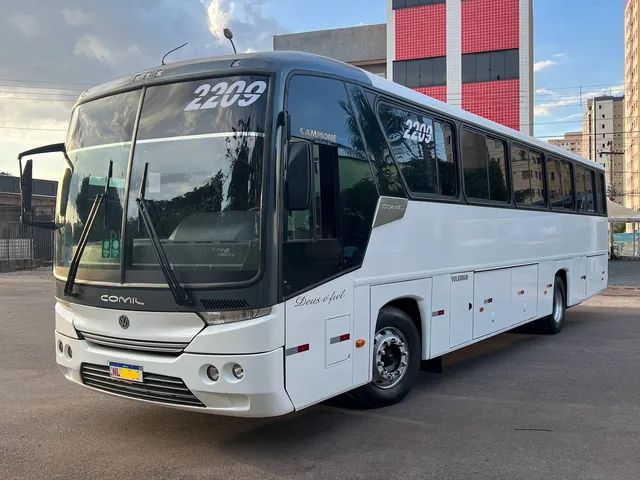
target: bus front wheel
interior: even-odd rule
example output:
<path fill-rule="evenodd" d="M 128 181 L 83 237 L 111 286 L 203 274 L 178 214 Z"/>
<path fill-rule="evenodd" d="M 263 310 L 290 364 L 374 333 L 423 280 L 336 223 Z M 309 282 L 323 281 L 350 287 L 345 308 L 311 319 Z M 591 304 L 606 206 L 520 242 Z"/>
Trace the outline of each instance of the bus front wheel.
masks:
<path fill-rule="evenodd" d="M 395 307 L 384 307 L 379 313 L 376 326 L 376 332 L 373 345 L 373 374 L 371 382 L 355 390 L 354 395 L 365 407 L 376 408 L 398 403 L 408 395 L 420 370 L 421 354 L 420 339 L 415 324 L 405 312 Z"/>

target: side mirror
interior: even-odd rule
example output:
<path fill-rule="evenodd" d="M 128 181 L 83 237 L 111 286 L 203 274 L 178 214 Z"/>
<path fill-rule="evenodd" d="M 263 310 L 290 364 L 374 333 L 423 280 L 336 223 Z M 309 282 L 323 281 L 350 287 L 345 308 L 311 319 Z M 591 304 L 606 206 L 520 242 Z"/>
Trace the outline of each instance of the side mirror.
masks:
<path fill-rule="evenodd" d="M 24 168 L 20 170 L 20 181 L 21 203 L 21 218 L 25 220 L 31 220 L 33 212 L 32 209 L 32 188 L 33 184 L 32 173 L 33 161 L 30 159 L 26 161 Z"/>
<path fill-rule="evenodd" d="M 286 176 L 286 195 L 285 200 L 286 206 L 289 211 L 303 211 L 310 209 L 311 181 L 312 176 L 311 165 L 312 161 L 311 148 L 308 142 L 302 141 L 291 141 L 288 145 L 287 165 Z"/>
<path fill-rule="evenodd" d="M 73 166 L 67 155 L 64 143 L 58 143 L 44 146 L 22 152 L 18 156 L 20 172 L 21 204 L 21 223 L 45 229 L 56 229 L 56 224 L 52 221 L 33 221 L 32 197 L 33 193 L 33 163 L 31 159 L 26 161 L 23 169 L 22 159 L 26 156 L 42 154 L 47 153 L 62 152 L 68 164 L 72 167 Z"/>

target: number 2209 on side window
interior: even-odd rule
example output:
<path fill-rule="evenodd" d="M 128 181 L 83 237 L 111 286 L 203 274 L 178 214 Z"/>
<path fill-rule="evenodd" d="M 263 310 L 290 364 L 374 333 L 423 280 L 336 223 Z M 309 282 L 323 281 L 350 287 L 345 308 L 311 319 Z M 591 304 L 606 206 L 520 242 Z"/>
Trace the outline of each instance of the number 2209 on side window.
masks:
<path fill-rule="evenodd" d="M 143 383 L 143 372 L 142 367 L 133 365 L 119 363 L 113 362 L 109 362 L 110 376 L 112 378 L 125 381 Z"/>

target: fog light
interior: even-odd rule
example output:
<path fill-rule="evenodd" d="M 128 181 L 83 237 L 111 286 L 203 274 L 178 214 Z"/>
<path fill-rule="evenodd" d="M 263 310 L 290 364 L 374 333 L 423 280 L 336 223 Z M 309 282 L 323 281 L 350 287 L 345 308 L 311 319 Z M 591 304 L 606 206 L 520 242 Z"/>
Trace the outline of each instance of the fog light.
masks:
<path fill-rule="evenodd" d="M 234 364 L 232 368 L 232 372 L 235 377 L 239 380 L 243 378 L 244 374 L 244 370 L 242 366 L 238 364 Z"/>
<path fill-rule="evenodd" d="M 58 352 L 62 354 L 64 350 L 64 348 L 63 344 L 61 340 L 58 340 L 57 346 Z"/>
<path fill-rule="evenodd" d="M 210 365 L 207 369 L 206 373 L 210 380 L 214 382 L 218 381 L 220 376 L 218 369 L 214 366 Z"/>
<path fill-rule="evenodd" d="M 68 344 L 67 346 L 66 349 L 67 356 L 71 359 L 73 355 L 73 353 L 71 348 Z"/>

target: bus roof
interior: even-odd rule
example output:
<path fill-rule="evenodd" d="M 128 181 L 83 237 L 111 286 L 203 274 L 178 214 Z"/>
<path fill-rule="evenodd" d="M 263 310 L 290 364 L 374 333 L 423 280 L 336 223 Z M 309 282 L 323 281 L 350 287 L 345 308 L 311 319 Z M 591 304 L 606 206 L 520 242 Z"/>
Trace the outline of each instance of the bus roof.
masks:
<path fill-rule="evenodd" d="M 294 70 L 305 70 L 335 75 L 352 81 L 371 85 L 367 72 L 359 68 L 339 61 L 313 54 L 291 51 L 272 51 L 202 58 L 161 65 L 96 86 L 84 92 L 80 99 L 80 103 L 100 97 L 145 86 L 171 81 L 186 80 L 193 77 L 200 77 L 222 71 L 233 72 L 234 69 L 266 71 L 286 74 Z"/>
<path fill-rule="evenodd" d="M 270 51 L 194 59 L 159 66 L 94 87 L 84 92 L 79 99 L 79 103 L 127 90 L 174 80 L 184 80 L 223 70 L 232 70 L 236 68 L 246 70 L 259 70 L 279 72 L 285 74 L 295 70 L 302 70 L 334 75 L 359 83 L 369 85 L 379 90 L 410 101 L 459 120 L 565 157 L 603 171 L 602 165 L 592 161 L 489 120 L 387 80 L 356 67 L 333 59 L 309 53 L 292 51 Z"/>

